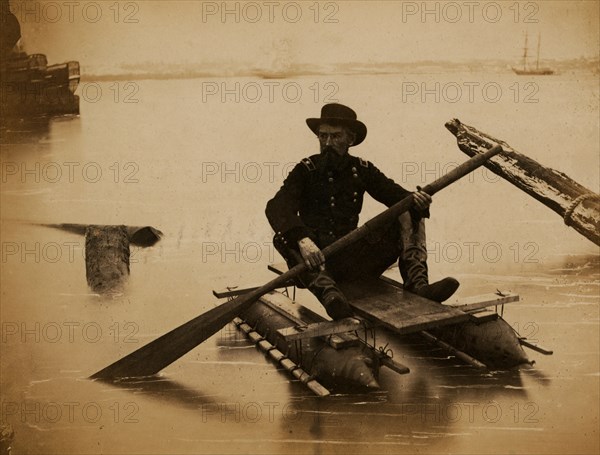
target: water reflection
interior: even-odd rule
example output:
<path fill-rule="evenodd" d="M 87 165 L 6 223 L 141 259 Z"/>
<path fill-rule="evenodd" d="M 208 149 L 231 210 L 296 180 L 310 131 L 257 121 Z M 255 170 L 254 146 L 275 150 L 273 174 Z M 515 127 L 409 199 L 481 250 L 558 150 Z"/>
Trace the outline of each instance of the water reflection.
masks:
<path fill-rule="evenodd" d="M 530 414 L 534 411 L 521 371 L 543 380 L 543 373 L 528 367 L 506 371 L 484 371 L 465 365 L 439 348 L 424 341 L 418 335 L 399 337 L 383 332 L 379 336 L 383 343 L 389 342 L 397 356 L 411 367 L 411 374 L 400 376 L 386 369 L 381 370 L 382 390 L 368 393 L 354 389 L 335 389 L 330 397 L 323 398 L 315 397 L 298 382 L 291 380 L 287 374 L 282 372 L 288 379 L 289 405 L 286 410 L 286 418 L 279 419 L 280 434 L 311 442 L 313 453 L 321 453 L 327 445 L 362 444 L 367 452 L 375 452 L 397 446 L 434 446 L 439 442 L 469 433 L 468 425 L 495 425 L 516 426 L 520 421 L 515 419 L 526 411 Z M 222 349 L 219 356 L 223 361 L 230 357 L 234 350 L 244 344 L 243 337 L 233 329 L 217 343 Z M 253 355 L 264 357 L 258 350 Z M 350 434 L 348 428 L 354 429 Z"/>
<path fill-rule="evenodd" d="M 470 367 L 449 366 L 444 368 L 433 368 L 428 371 L 434 374 L 415 373 L 413 380 L 399 380 L 388 390 L 362 394 L 353 393 L 333 395 L 324 399 L 310 396 L 296 396 L 293 404 L 298 426 L 282 420 L 281 432 L 286 432 L 306 428 L 315 441 L 315 447 L 325 444 L 369 444 L 365 449 L 370 452 L 378 452 L 389 446 L 435 446 L 438 442 L 469 433 L 468 425 L 514 425 L 514 413 L 519 412 L 514 403 L 527 403 L 527 391 L 523 389 L 519 371 L 484 374 Z M 445 378 L 445 382 L 440 382 L 441 377 Z M 511 405 L 514 410 L 510 415 Z"/>
<path fill-rule="evenodd" d="M 141 394 L 152 399 L 163 401 L 167 404 L 188 409 L 200 409 L 204 406 L 214 404 L 214 400 L 196 390 L 176 381 L 160 376 L 151 376 L 153 377 L 135 378 L 124 378 L 112 381 L 108 380 L 96 380 L 97 382 L 110 385 L 123 390 L 128 391 L 135 395 Z"/>
<path fill-rule="evenodd" d="M 0 144 L 18 144 L 33 143 L 50 139 L 50 129 L 51 117 L 39 117 L 37 118 L 22 119 L 20 118 L 2 118 L 2 127 L 0 127 Z"/>
<path fill-rule="evenodd" d="M 537 384 L 545 387 L 549 387 L 552 383 L 552 378 L 545 372 L 532 366 L 522 366 L 521 370 L 524 376 L 534 379 Z"/>

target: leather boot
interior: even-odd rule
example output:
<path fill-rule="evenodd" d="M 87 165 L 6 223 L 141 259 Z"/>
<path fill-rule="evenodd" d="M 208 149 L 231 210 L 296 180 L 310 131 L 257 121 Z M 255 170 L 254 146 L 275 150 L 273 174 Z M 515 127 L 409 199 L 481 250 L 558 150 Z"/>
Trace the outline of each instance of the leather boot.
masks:
<path fill-rule="evenodd" d="M 421 218 L 420 222 L 414 223 L 407 212 L 399 217 L 401 231 L 400 236 L 401 241 L 400 248 L 401 254 L 398 262 L 400 271 L 404 284 L 404 289 L 423 297 L 440 303 L 451 297 L 459 287 L 459 282 L 450 276 L 430 285 L 428 279 L 427 255 L 424 222 Z"/>
<path fill-rule="evenodd" d="M 450 276 L 432 284 L 426 285 L 412 291 L 413 292 L 420 296 L 439 303 L 443 302 L 452 296 L 456 291 L 460 285 L 458 281 Z"/>
<path fill-rule="evenodd" d="M 399 267 L 404 283 L 404 289 L 420 296 L 439 303 L 443 302 L 452 296 L 456 291 L 460 284 L 455 278 L 449 277 L 443 279 L 432 284 L 428 284 L 427 265 L 425 261 L 419 261 L 414 259 L 402 260 L 399 261 Z"/>
<path fill-rule="evenodd" d="M 317 275 L 315 279 L 309 284 L 308 288 L 317 298 L 324 307 L 327 313 L 333 320 L 337 320 L 353 316 L 353 312 L 342 292 L 340 291 L 332 277 L 326 270 L 322 270 Z"/>

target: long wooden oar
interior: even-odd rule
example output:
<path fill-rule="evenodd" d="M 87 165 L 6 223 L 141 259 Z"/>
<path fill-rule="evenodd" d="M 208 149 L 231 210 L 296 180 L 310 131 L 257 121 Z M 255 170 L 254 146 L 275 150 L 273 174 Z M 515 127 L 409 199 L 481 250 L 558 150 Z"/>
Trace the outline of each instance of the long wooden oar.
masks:
<path fill-rule="evenodd" d="M 147 376 L 155 374 L 182 356 L 214 334 L 263 295 L 282 285 L 307 269 L 306 265 L 301 263 L 262 286 L 210 310 L 160 337 L 94 374 L 91 378 L 105 378 Z M 372 230 L 384 225 L 412 207 L 414 198 L 411 194 L 350 233 L 323 249 L 323 255 L 327 258 L 367 235 Z M 434 194 L 479 167 L 490 158 L 502 150 L 500 146 L 495 146 L 486 152 L 472 158 L 430 184 L 424 187 L 423 191 L 430 195 Z"/>

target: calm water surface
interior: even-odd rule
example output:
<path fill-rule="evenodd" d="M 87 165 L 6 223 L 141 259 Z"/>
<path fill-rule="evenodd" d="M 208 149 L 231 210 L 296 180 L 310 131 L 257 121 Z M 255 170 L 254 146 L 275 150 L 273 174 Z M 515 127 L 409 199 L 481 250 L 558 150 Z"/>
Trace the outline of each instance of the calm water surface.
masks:
<path fill-rule="evenodd" d="M 485 74 L 426 75 L 335 77 L 336 95 L 322 89 L 333 79 L 320 77 L 290 80 L 302 91 L 297 103 L 287 102 L 277 89 L 272 103 L 265 93 L 254 103 L 247 100 L 266 81 L 249 79 L 136 81 L 135 103 L 126 103 L 111 92 L 111 82 L 99 83 L 105 95 L 96 102 L 82 99 L 81 118 L 52 121 L 45 125 L 14 125 L 2 138 L 2 255 L 1 356 L 2 421 L 15 428 L 14 454 L 128 453 L 595 453 L 599 452 L 599 295 L 598 248 L 566 226 L 558 216 L 504 181 L 480 170 L 436 196 L 428 231 L 432 279 L 451 274 L 461 280 L 460 297 L 504 289 L 519 293 L 522 300 L 506 309 L 505 319 L 524 335 L 555 351 L 552 357 L 530 352 L 535 367 L 514 372 L 478 372 L 415 337 L 402 341 L 383 333 L 379 336 L 412 371 L 402 377 L 383 369 L 380 391 L 367 394 L 337 394 L 320 400 L 270 363 L 229 326 L 161 372 L 158 378 L 109 384 L 86 380 L 90 374 L 218 303 L 211 289 L 261 283 L 271 278 L 265 266 L 276 259 L 263 206 L 280 185 L 291 164 L 315 151 L 316 143 L 304 124 L 305 117 L 318 115 L 322 102 L 337 99 L 354 107 L 369 128 L 369 138 L 357 151 L 408 188 L 427 183 L 465 158 L 442 124 L 456 117 L 510 143 L 513 147 L 593 188 L 598 188 L 598 88 L 592 75 L 566 75 L 538 79 L 537 103 L 515 102 L 512 74 L 494 78 L 504 91 L 497 103 L 465 96 L 455 103 L 406 97 L 401 82 L 488 81 Z M 44 226 L 40 223 L 77 223 L 151 225 L 164 232 L 164 238 L 151 249 L 132 248 L 131 277 L 122 293 L 108 296 L 93 294 L 86 285 L 83 237 Z M 205 84 L 240 84 L 240 99 L 207 97 Z M 382 208 L 370 201 L 363 212 L 363 222 Z M 377 83 L 386 97 L 363 97 Z M 310 296 L 299 294 L 317 310 Z"/>

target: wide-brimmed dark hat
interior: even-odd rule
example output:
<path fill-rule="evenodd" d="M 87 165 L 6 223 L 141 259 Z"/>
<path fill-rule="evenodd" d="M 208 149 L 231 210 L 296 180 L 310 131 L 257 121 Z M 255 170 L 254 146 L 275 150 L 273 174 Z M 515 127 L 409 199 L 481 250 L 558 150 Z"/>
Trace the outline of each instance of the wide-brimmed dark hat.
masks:
<path fill-rule="evenodd" d="M 346 126 L 352 130 L 356 135 L 356 139 L 352 146 L 355 146 L 361 143 L 365 139 L 367 132 L 366 126 L 358 120 L 355 111 L 348 107 L 337 103 L 331 103 L 323 106 L 321 110 L 321 118 L 310 118 L 305 120 L 312 132 L 318 135 L 319 131 L 319 126 L 323 124 L 340 125 Z"/>

